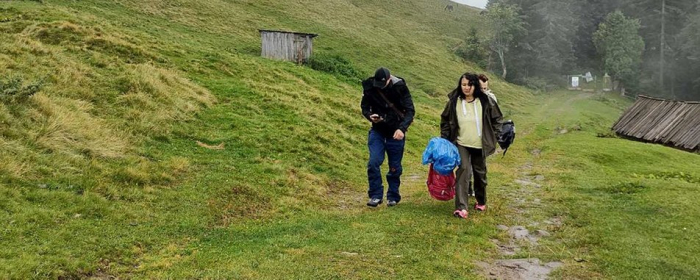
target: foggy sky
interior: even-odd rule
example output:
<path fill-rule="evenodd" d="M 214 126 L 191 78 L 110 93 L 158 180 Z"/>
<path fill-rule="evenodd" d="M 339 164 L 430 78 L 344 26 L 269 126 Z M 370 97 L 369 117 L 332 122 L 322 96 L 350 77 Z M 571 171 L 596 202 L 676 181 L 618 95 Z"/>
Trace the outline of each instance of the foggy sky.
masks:
<path fill-rule="evenodd" d="M 484 9 L 486 5 L 488 1 L 488 0 L 453 0 L 451 1 L 472 6 Z"/>

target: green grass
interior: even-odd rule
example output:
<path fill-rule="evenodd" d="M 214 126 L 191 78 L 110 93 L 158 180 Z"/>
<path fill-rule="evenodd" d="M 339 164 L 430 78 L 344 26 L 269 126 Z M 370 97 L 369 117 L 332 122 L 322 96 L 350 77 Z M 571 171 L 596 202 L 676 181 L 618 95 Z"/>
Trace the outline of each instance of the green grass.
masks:
<path fill-rule="evenodd" d="M 245 223 L 260 222 L 260 225 L 295 218 L 301 225 L 310 221 L 326 223 L 322 217 L 342 217 L 348 213 L 361 213 L 364 198 L 365 137 L 368 126 L 359 115 L 360 84 L 306 67 L 259 58 L 258 28 L 294 30 L 321 34 L 315 42 L 317 54 L 340 57 L 364 77 L 380 64 L 407 78 L 420 112 L 409 135 L 406 166 L 414 169 L 413 176 L 425 173 L 419 169 L 418 158 L 430 135 L 437 135 L 437 116 L 445 95 L 466 67 L 449 50 L 460 41 L 464 24 L 475 24 L 474 12 L 463 8 L 445 18 L 442 4 L 428 1 L 392 2 L 378 9 L 374 3 L 360 1 L 280 2 L 279 1 L 52 1 L 41 4 L 36 2 L 8 2 L 0 4 L 0 77 L 19 77 L 25 87 L 42 81 L 43 88 L 28 100 L 0 104 L 0 185 L 3 191 L 0 221 L 7 225 L 1 236 L 0 266 L 3 278 L 61 278 L 101 277 L 108 274 L 123 277 L 189 276 L 194 268 L 204 268 L 178 256 L 194 250 L 201 240 L 209 240 L 210 246 L 198 254 L 194 261 L 219 264 L 227 274 L 207 274 L 207 277 L 253 275 L 256 269 L 225 270 L 252 255 L 239 255 L 238 259 L 228 258 L 229 252 L 210 249 L 213 234 L 256 236 L 233 229 Z M 503 84 L 503 99 L 524 99 L 528 95 L 521 89 Z M 210 150 L 197 145 L 196 140 L 213 146 L 223 142 L 224 150 Z M 267 270 L 268 275 L 278 275 L 279 270 Z M 329 226 L 348 225 L 330 221 Z M 235 252 L 241 244 L 228 248 Z M 324 251 L 321 242 L 315 250 Z"/>
<path fill-rule="evenodd" d="M 630 102 L 613 95 L 596 95 L 585 93 L 562 92 L 545 99 L 541 108 L 531 110 L 539 122 L 525 125 L 533 130 L 521 144 L 529 150 L 538 149 L 542 152 L 532 159 L 536 170 L 547 178 L 547 186 L 542 194 L 548 206 L 540 212 L 547 216 L 563 217 L 564 225 L 556 230 L 553 237 L 562 241 L 546 243 L 549 252 L 544 254 L 545 258 L 568 260 L 569 269 L 560 270 L 556 275 L 562 279 L 577 278 L 661 279 L 696 279 L 700 274 L 698 252 L 698 227 L 694 221 L 700 214 L 700 209 L 693 202 L 699 198 L 700 181 L 697 167 L 700 162 L 698 155 L 662 146 L 629 141 L 618 138 L 596 137 L 600 135 L 610 135 L 609 128 L 620 114 L 620 109 Z M 574 259 L 585 260 L 578 264 Z M 553 113 L 556 118 L 546 118 Z M 563 128 L 569 131 L 561 135 Z"/>
<path fill-rule="evenodd" d="M 565 222 L 543 246 L 526 248 L 516 256 L 565 261 L 568 269 L 557 272 L 559 278 L 621 277 L 674 275 L 678 278 L 697 278 L 696 233 L 691 221 L 697 216 L 697 156 L 667 148 L 601 137 L 629 102 L 610 95 L 587 96 L 568 101 L 568 93 L 537 95 L 494 78 L 493 87 L 507 116 L 515 120 L 520 133 L 509 156 L 489 159 L 490 212 L 473 214 L 467 223 L 451 218 L 452 202 L 434 202 L 423 189 L 427 169 L 418 162 L 428 139 L 438 134 L 439 115 L 447 94 L 463 71 L 482 71 L 460 61 L 450 50 L 460 42 L 470 26 L 480 24 L 477 12 L 458 5 L 452 14 L 442 10 L 447 1 L 304 1 L 54 1 L 16 1 L 0 3 L 0 81 L 19 78 L 24 89 L 40 83 L 41 89 L 30 98 L 0 98 L 0 224 L 0 278 L 237 278 L 241 279 L 298 278 L 374 279 L 388 277 L 438 279 L 477 278 L 474 261 L 501 258 L 491 240 L 508 238 L 494 227 L 499 224 L 515 225 L 559 215 Z M 397 208 L 366 209 L 366 135 L 369 124 L 359 116 L 361 90 L 354 74 L 323 73 L 304 66 L 260 58 L 258 28 L 318 33 L 313 45 L 320 56 L 342 58 L 346 68 L 367 77 L 379 66 L 386 66 L 409 83 L 418 112 L 409 132 L 402 188 L 405 199 Z M 528 215 L 517 214 L 510 192 L 516 188 L 521 166 L 533 161 L 531 172 L 547 176 L 545 189 L 528 195 L 545 199 L 552 207 L 531 209 Z M 668 206 L 655 198 L 656 188 L 664 188 L 674 203 Z M 224 150 L 202 148 L 196 141 L 213 146 L 223 144 Z M 556 127 L 569 129 L 566 135 L 552 133 Z M 582 254 L 588 261 L 581 264 L 571 258 Z M 529 152 L 534 147 L 542 151 L 538 157 Z"/>

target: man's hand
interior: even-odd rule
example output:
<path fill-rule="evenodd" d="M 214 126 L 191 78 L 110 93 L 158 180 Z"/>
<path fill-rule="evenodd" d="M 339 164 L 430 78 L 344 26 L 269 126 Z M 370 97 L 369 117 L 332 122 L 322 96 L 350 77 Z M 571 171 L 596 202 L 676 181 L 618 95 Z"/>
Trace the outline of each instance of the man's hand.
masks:
<path fill-rule="evenodd" d="M 393 139 L 397 140 L 401 140 L 403 139 L 405 135 L 404 135 L 403 131 L 402 131 L 399 129 L 397 129 L 394 134 L 393 137 Z"/>
<path fill-rule="evenodd" d="M 371 116 L 370 114 L 370 119 L 373 123 L 377 123 L 383 120 L 383 118 L 382 118 L 377 114 L 372 114 Z"/>

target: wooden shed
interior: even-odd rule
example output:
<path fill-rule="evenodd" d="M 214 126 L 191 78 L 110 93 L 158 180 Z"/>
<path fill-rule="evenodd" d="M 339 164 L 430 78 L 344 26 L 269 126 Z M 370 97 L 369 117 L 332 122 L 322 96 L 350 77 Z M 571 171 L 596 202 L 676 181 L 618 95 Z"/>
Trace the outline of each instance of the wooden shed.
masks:
<path fill-rule="evenodd" d="M 259 30 L 262 41 L 262 51 L 261 55 L 268 58 L 291 61 L 298 63 L 301 63 L 307 60 L 311 57 L 313 49 L 312 39 L 318 35 L 316 34 L 283 31 L 267 30 Z"/>
<path fill-rule="evenodd" d="M 614 125 L 613 129 L 618 135 L 643 141 L 657 143 L 672 146 L 689 151 L 700 152 L 700 102 L 684 101 L 672 101 L 643 96 L 639 96 L 636 102 L 629 108 L 624 113 Z"/>

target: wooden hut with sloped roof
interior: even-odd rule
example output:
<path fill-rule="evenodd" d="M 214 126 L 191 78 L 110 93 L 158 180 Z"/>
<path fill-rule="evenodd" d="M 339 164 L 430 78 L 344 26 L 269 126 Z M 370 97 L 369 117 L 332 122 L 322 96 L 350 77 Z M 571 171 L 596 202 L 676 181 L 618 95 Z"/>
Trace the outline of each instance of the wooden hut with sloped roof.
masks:
<path fill-rule="evenodd" d="M 639 96 L 636 102 L 629 108 L 624 113 L 614 125 L 613 130 L 619 135 L 625 137 L 647 142 L 659 143 L 689 151 L 700 152 L 700 102 L 686 101 L 674 101 L 666 100 L 644 96 Z"/>
<path fill-rule="evenodd" d="M 313 50 L 313 38 L 318 36 L 317 34 L 285 31 L 271 30 L 263 30 L 259 30 L 261 35 L 262 45 L 262 49 L 261 54 L 263 57 L 281 60 L 285 60 L 300 63 L 307 61 L 311 57 Z"/>

